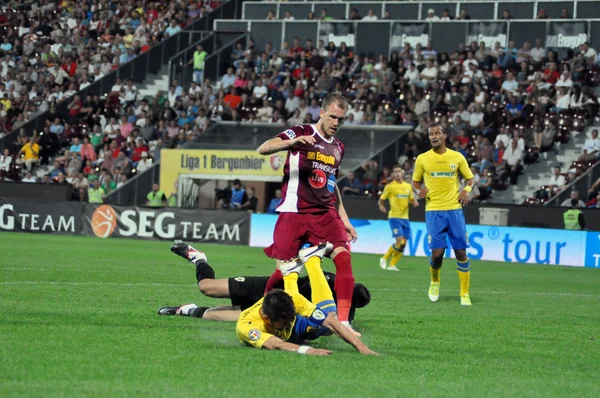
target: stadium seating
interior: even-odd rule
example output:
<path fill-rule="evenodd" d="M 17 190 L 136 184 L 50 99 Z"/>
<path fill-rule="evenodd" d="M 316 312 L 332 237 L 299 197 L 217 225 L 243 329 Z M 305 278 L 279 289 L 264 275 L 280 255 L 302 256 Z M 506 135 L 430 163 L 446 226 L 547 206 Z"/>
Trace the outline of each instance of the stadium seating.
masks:
<path fill-rule="evenodd" d="M 138 97 L 133 82 L 117 81 L 110 93 L 105 91 L 103 96 L 79 97 L 78 92 L 149 49 L 157 43 L 176 34 L 192 22 L 220 5 L 221 1 L 201 1 L 191 4 L 172 1 L 167 3 L 149 2 L 141 8 L 136 1 L 124 1 L 89 5 L 55 1 L 46 2 L 42 7 L 34 3 L 21 2 L 8 4 L 0 13 L 0 133 L 0 137 L 20 128 L 38 115 L 49 112 L 44 131 L 35 131 L 31 138 L 24 129 L 9 149 L 13 161 L 6 176 L 18 180 L 22 175 L 17 154 L 26 142 L 36 143 L 40 146 L 38 162 L 33 165 L 53 163 L 57 166 L 50 175 L 57 182 L 59 174 L 64 174 L 69 182 L 77 185 L 76 180 L 84 181 L 88 177 L 101 172 L 99 166 L 107 151 L 105 144 L 115 139 L 115 134 L 105 127 L 112 117 L 121 120 L 123 116 L 134 124 L 145 115 L 154 120 L 137 123 L 140 131 L 161 119 L 161 105 L 151 108 Z M 144 151 L 149 160 L 152 154 L 147 145 L 147 140 L 138 145 L 138 131 L 130 136 L 128 131 L 117 140 L 127 159 L 116 162 L 132 163 L 131 172 L 113 176 L 112 189 L 135 171 Z M 69 103 L 67 116 L 56 111 L 60 103 Z M 128 123 L 119 123 L 115 128 L 129 130 Z M 70 148 L 81 154 L 74 159 L 70 158 Z M 52 160 L 60 150 L 60 157 Z M 175 143 L 170 138 L 167 145 Z M 120 152 L 118 147 L 111 152 Z M 81 143 L 73 142 L 76 137 Z"/>

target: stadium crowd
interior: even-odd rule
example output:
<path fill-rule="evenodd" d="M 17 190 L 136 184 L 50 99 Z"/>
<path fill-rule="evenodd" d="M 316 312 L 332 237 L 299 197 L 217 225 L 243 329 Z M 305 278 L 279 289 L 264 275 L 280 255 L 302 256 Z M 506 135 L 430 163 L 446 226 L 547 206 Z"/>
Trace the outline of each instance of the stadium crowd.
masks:
<path fill-rule="evenodd" d="M 47 2 L 46 6 L 10 14 L 10 19 L 30 30 L 3 27 L 11 32 L 5 40 L 0 89 L 0 112 L 3 122 L 17 128 L 33 115 L 33 110 L 50 110 L 47 126 L 29 139 L 22 133 L 13 156 L 26 172 L 39 163 L 43 164 L 62 148 L 69 148 L 57 158 L 50 179 L 57 179 L 62 172 L 67 181 L 97 176 L 108 189 L 125 181 L 135 171 L 143 170 L 163 147 L 175 147 L 202 134 L 213 121 L 265 122 L 286 125 L 317 122 L 321 100 L 329 91 L 341 91 L 352 103 L 346 123 L 357 125 L 401 125 L 410 127 L 399 161 L 410 177 L 416 156 L 428 147 L 426 132 L 431 123 L 441 122 L 450 133 L 450 146 L 464 154 L 472 165 L 479 186 L 473 194 L 481 200 L 490 197 L 493 191 L 517 183 L 525 165 L 568 141 L 572 132 L 581 132 L 598 112 L 598 100 L 590 88 L 598 84 L 597 53 L 587 42 L 560 58 L 556 52 L 546 49 L 539 39 L 518 48 L 512 40 L 505 48 L 496 43 L 491 49 L 482 42 L 462 44 L 452 53 L 438 53 L 430 41 L 426 46 L 408 44 L 390 56 L 366 57 L 357 54 L 347 45 L 296 39 L 276 50 L 269 42 L 260 50 L 251 39 L 246 48 L 240 42 L 232 52 L 228 72 L 216 82 L 191 83 L 186 89 L 175 82 L 166 93 L 158 92 L 155 98 L 139 98 L 133 82 L 118 82 L 107 97 L 79 98 L 77 90 L 128 59 L 125 53 L 135 55 L 207 10 L 174 2 L 167 7 L 152 2 L 138 10 L 136 3 L 126 1 L 119 3 L 84 5 Z M 389 178 L 390 169 L 369 161 L 345 179 L 342 190 L 348 195 L 376 195 Z M 598 151 L 567 168 L 578 175 L 598 158 Z M 110 25 L 106 34 L 91 34 L 90 26 L 98 18 Z M 67 119 L 54 114 L 55 103 L 60 100 L 70 103 Z M 535 201 L 546 201 L 557 189 L 544 186 Z M 40 53 L 26 52 L 27 44 Z"/>
<path fill-rule="evenodd" d="M 147 169 L 158 156 L 162 147 L 174 147 L 187 139 L 185 134 L 198 133 L 202 129 L 177 124 L 173 95 L 160 92 L 153 98 L 139 98 L 132 82 L 118 80 L 108 95 L 80 98 L 78 92 L 164 39 L 174 35 L 190 23 L 221 4 L 221 0 L 189 2 L 174 0 L 164 3 L 127 0 L 111 1 L 104 0 L 78 2 L 47 0 L 40 3 L 12 1 L 0 15 L 0 137 L 21 128 L 18 138 L 1 156 L 0 177 L 36 183 L 34 168 L 53 159 L 54 169 L 39 182 L 56 183 L 71 183 L 75 189 L 75 200 L 87 200 L 87 189 L 98 178 L 107 194 L 121 185 L 134 173 Z M 43 131 L 36 131 L 29 138 L 21 126 L 47 110 L 49 114 Z M 57 114 L 56 109 L 60 102 L 68 103 L 68 115 Z"/>
<path fill-rule="evenodd" d="M 441 122 L 450 133 L 450 147 L 463 153 L 472 165 L 479 185 L 473 195 L 482 200 L 490 197 L 494 189 L 505 189 L 510 184 L 517 184 L 525 164 L 532 163 L 569 140 L 572 133 L 580 133 L 598 112 L 598 101 L 591 87 L 598 84 L 597 53 L 586 42 L 560 59 L 556 52 L 546 49 L 538 38 L 533 44 L 525 42 L 519 49 L 512 40 L 504 49 L 498 42 L 490 49 L 482 42 L 463 45 L 450 54 L 436 52 L 431 42 L 426 46 L 406 44 L 401 51 L 393 52 L 391 56 L 365 57 L 356 54 L 345 44 L 305 41 L 295 38 L 291 44 L 284 42 L 281 49 L 276 49 L 269 43 L 259 50 L 251 39 L 246 49 L 240 43 L 232 54 L 232 65 L 216 86 L 216 94 L 209 93 L 209 116 L 210 120 L 256 121 L 288 125 L 317 122 L 321 98 L 333 89 L 344 93 L 352 104 L 345 123 L 353 125 L 399 125 L 412 127 L 406 138 L 400 163 L 410 177 L 416 155 L 428 148 L 426 129 L 434 122 Z M 344 193 L 350 195 L 376 195 L 389 178 L 390 167 L 379 168 L 375 161 L 368 161 L 355 173 L 350 173 L 343 183 Z M 568 168 L 576 176 L 598 159 L 598 151 L 592 151 L 591 155 Z M 542 187 L 536 201 L 544 202 L 561 188 Z"/>

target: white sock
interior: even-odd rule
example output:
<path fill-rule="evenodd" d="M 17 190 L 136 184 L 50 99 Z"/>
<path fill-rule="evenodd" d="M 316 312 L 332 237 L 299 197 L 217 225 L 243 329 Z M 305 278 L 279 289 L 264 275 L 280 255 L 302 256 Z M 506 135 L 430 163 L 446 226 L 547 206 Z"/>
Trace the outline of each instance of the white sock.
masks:
<path fill-rule="evenodd" d="M 198 307 L 194 304 L 192 303 L 183 306 L 179 308 L 179 315 L 185 316 L 189 316 L 189 312 Z"/>

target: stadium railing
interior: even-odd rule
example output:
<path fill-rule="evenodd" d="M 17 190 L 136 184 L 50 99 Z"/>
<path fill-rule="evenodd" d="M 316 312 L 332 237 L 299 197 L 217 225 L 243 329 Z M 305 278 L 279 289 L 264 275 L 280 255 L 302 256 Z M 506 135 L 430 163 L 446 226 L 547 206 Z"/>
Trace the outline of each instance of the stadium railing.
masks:
<path fill-rule="evenodd" d="M 159 43 L 129 62 L 121 66 L 116 70 L 77 93 L 81 96 L 90 95 L 105 95 L 115 83 L 117 78 L 126 79 L 131 79 L 135 82 L 139 83 L 143 81 L 151 74 L 157 74 L 172 57 L 182 50 L 189 47 L 190 43 L 196 42 L 206 35 L 211 33 L 214 21 L 218 19 L 240 17 L 242 0 L 230 0 L 213 11 L 194 22 L 177 34 Z M 0 151 L 11 147 L 16 140 L 20 128 L 25 128 L 27 135 L 31 136 L 34 130 L 41 131 L 46 123 L 48 112 L 39 115 L 0 139 Z M 57 114 L 66 115 L 69 101 L 64 101 L 57 104 L 56 108 Z"/>
<path fill-rule="evenodd" d="M 600 163 L 597 163 L 580 176 L 573 182 L 565 187 L 557 194 L 544 203 L 543 206 L 552 207 L 552 206 L 559 207 L 565 200 L 570 199 L 571 191 L 579 191 L 580 199 L 586 202 L 589 189 L 591 188 L 594 183 L 600 176 Z"/>
<path fill-rule="evenodd" d="M 356 170 L 364 161 L 376 158 L 380 164 L 392 164 L 396 163 L 402 152 L 400 141 L 411 128 L 405 126 L 344 125 L 339 137 L 345 147 L 345 155 L 342 167 L 344 171 Z M 220 122 L 212 127 L 195 141 L 189 143 L 185 148 L 190 149 L 217 149 L 240 150 L 253 150 L 259 147 L 263 142 L 289 127 L 282 124 L 262 123 L 241 123 L 227 121 L 229 122 Z"/>
<path fill-rule="evenodd" d="M 205 60 L 205 73 L 204 78 L 207 78 L 214 82 L 224 75 L 226 70 L 230 65 L 229 61 L 232 51 L 237 43 L 241 41 L 247 44 L 248 38 L 248 33 L 244 31 L 231 32 L 225 31 L 220 31 L 213 34 L 211 38 L 212 42 L 212 50 L 208 50 L 203 44 L 204 49 L 208 54 Z M 169 60 L 169 86 L 175 79 L 182 87 L 188 87 L 193 79 L 193 69 L 187 66 L 190 59 L 192 59 L 197 45 L 202 43 L 192 43 L 188 48 L 184 49 Z"/>
<path fill-rule="evenodd" d="M 514 40 L 516 46 L 521 47 L 526 40 L 533 46 L 537 38 L 541 39 L 545 48 L 557 51 L 560 57 L 564 57 L 568 51 L 588 41 L 592 47 L 600 48 L 600 19 L 583 20 L 524 20 L 496 21 L 474 20 L 442 22 L 435 22 L 408 20 L 350 21 L 343 20 L 317 21 L 215 20 L 213 31 L 250 31 L 257 48 L 263 49 L 268 41 L 276 49 L 280 49 L 285 40 L 290 44 L 292 39 L 299 38 L 304 46 L 304 40 L 311 39 L 315 45 L 321 40 L 326 43 L 333 42 L 337 47 L 343 41 L 353 53 L 375 57 L 382 54 L 389 57 L 392 52 L 401 52 L 405 44 L 409 44 L 413 47 L 420 44 L 425 48 L 430 41 L 437 52 L 453 53 L 461 43 L 482 42 L 491 49 L 497 41 L 504 48 L 509 44 L 509 40 Z"/>
<path fill-rule="evenodd" d="M 115 205 L 145 205 L 147 194 L 151 191 L 153 183 L 159 183 L 160 169 L 160 162 L 153 165 L 150 169 L 138 174 L 133 178 L 129 180 L 122 186 L 108 195 L 104 199 L 104 203 Z"/>
<path fill-rule="evenodd" d="M 306 19 L 308 12 L 312 12 L 318 18 L 322 9 L 327 9 L 327 16 L 337 19 L 348 19 L 352 9 L 356 9 L 361 17 L 366 15 L 371 8 L 379 19 L 383 18 L 386 11 L 390 12 L 392 18 L 402 17 L 407 20 L 424 20 L 428 15 L 428 9 L 434 9 L 436 16 L 441 17 L 443 10 L 448 9 L 450 16 L 455 17 L 460 14 L 461 8 L 465 10 L 471 19 L 501 20 L 505 9 L 509 11 L 513 19 L 536 19 L 539 10 L 544 9 L 549 18 L 561 18 L 562 10 L 566 9 L 571 19 L 584 18 L 600 18 L 600 7 L 597 7 L 597 0 L 580 0 L 576 1 L 524 1 L 520 2 L 508 1 L 438 1 L 425 2 L 371 1 L 324 2 L 320 1 L 266 2 L 245 2 L 243 6 L 242 19 L 265 19 L 269 11 L 273 12 L 278 19 L 282 19 L 287 11 L 297 20 Z"/>

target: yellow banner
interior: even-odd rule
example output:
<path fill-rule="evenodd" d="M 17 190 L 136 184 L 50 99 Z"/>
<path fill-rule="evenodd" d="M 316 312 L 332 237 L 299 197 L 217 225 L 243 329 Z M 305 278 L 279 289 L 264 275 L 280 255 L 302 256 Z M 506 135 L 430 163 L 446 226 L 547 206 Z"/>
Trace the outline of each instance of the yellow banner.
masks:
<path fill-rule="evenodd" d="M 161 157 L 160 187 L 167 197 L 176 191 L 175 184 L 181 174 L 196 175 L 204 175 L 211 179 L 219 178 L 226 179 L 231 179 L 255 176 L 265 180 L 269 178 L 279 178 L 283 176 L 283 168 L 285 160 L 285 153 L 280 153 L 267 156 L 263 156 L 252 150 L 210 150 L 162 149 Z"/>

